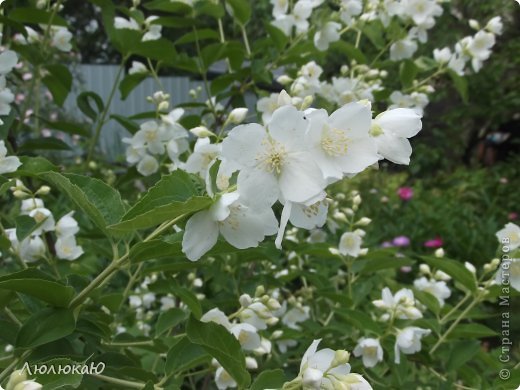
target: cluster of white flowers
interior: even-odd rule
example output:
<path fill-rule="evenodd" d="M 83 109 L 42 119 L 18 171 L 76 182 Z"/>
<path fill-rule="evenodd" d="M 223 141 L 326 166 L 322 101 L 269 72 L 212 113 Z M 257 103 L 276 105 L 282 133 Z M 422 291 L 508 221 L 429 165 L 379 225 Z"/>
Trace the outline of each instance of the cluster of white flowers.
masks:
<path fill-rule="evenodd" d="M 184 112 L 182 108 L 177 108 L 166 114 L 161 115 L 159 120 L 152 120 L 142 123 L 139 130 L 130 138 L 124 138 L 123 142 L 129 145 L 126 150 L 126 158 L 127 162 L 133 165 L 137 165 L 137 171 L 146 177 L 158 171 L 160 165 L 158 159 L 167 154 L 171 162 L 176 166 L 179 162 L 179 156 L 189 149 L 188 138 L 189 134 L 185 128 L 178 123 Z M 155 93 L 154 97 L 159 108 L 166 107 L 163 103 L 168 103 L 161 93 Z"/>
<path fill-rule="evenodd" d="M 275 19 L 272 24 L 281 30 L 287 35 L 292 35 L 293 29 L 295 30 L 296 34 L 300 34 L 308 32 L 310 26 L 309 19 L 312 13 L 313 9 L 319 6 L 323 3 L 323 0 L 299 0 L 290 7 L 290 2 L 287 0 L 270 0 L 273 5 L 273 9 L 272 14 Z"/>
<path fill-rule="evenodd" d="M 115 17 L 114 22 L 114 27 L 117 29 L 127 29 L 132 30 L 139 31 L 143 33 L 141 40 L 143 42 L 157 40 L 162 37 L 162 26 L 153 22 L 160 18 L 157 16 L 149 16 L 141 23 L 140 23 L 130 16 L 128 19 L 121 17 Z"/>
<path fill-rule="evenodd" d="M 420 116 L 408 109 L 387 110 L 373 119 L 369 101 L 349 103 L 330 115 L 324 109 L 299 109 L 293 105 L 293 99 L 283 91 L 277 101 L 278 106 L 264 125 L 254 123 L 238 126 L 232 129 L 222 143 L 219 157 L 220 163 L 215 189 L 208 182 L 208 193 L 214 196 L 215 202 L 209 209 L 198 212 L 188 220 L 183 240 L 183 251 L 190 260 L 197 260 L 215 245 L 220 232 L 229 243 L 240 249 L 257 246 L 266 236 L 278 233 L 276 243 L 279 248 L 288 220 L 296 227 L 310 229 L 324 225 L 327 215 L 326 186 L 346 177 L 351 177 L 384 158 L 399 164 L 408 164 L 412 150 L 408 138 L 418 133 L 422 126 Z M 278 201 L 284 205 L 280 223 L 276 220 L 272 207 Z M 219 148 L 212 148 L 212 159 L 219 153 Z M 231 185 L 230 180 L 236 177 L 236 185 Z"/>
<path fill-rule="evenodd" d="M 474 20 L 470 20 L 470 26 L 478 30 L 473 36 L 467 36 L 463 38 L 455 44 L 455 50 L 453 51 L 448 47 L 441 49 L 435 49 L 433 53 L 434 59 L 442 66 L 446 66 L 458 74 L 463 76 L 466 72 L 465 67 L 467 62 L 470 61 L 474 71 L 477 72 L 482 68 L 482 63 L 490 57 L 492 48 L 495 44 L 496 40 L 496 36 L 502 34 L 503 25 L 500 17 L 498 16 L 490 20 L 482 30 L 478 22 Z"/>
<path fill-rule="evenodd" d="M 302 66 L 297 73 L 297 77 L 293 80 L 287 76 L 283 76 L 279 78 L 279 82 L 291 83 L 289 88 L 292 95 L 301 98 L 318 95 L 337 106 L 341 106 L 354 101 L 367 100 L 374 102 L 374 93 L 383 89 L 382 84 L 382 80 L 387 76 L 387 72 L 383 70 L 373 69 L 366 65 L 358 64 L 354 59 L 349 66 L 345 65 L 341 67 L 341 75 L 337 77 L 335 76 L 330 80 L 319 80 L 324 71 L 316 62 L 312 61 Z M 257 106 L 260 112 L 273 112 L 276 105 L 277 94 L 273 94 L 268 98 L 264 98 L 260 99 Z"/>
<path fill-rule="evenodd" d="M 10 50 L 6 50 L 0 54 L 0 115 L 2 116 L 7 115 L 11 112 L 11 108 L 10 104 L 14 101 L 14 95 L 11 90 L 7 86 L 6 75 L 11 72 L 18 62 L 18 57 L 15 52 Z M 0 145 L 0 162 L 5 156 L 4 150 L 5 146 L 2 141 Z M 4 123 L 0 120 L 0 125 Z M 0 174 L 2 168 L 0 164 Z"/>
<path fill-rule="evenodd" d="M 299 323 L 303 322 L 310 318 L 310 308 L 302 304 L 302 300 L 292 296 L 287 299 L 283 299 L 278 289 L 266 294 L 263 286 L 258 286 L 254 298 L 247 294 L 240 296 L 239 301 L 241 306 L 238 311 L 228 316 L 218 308 L 211 309 L 202 316 L 200 321 L 207 322 L 214 322 L 223 326 L 238 340 L 243 350 L 253 356 L 246 356 L 246 367 L 254 371 L 258 366 L 255 356 L 270 355 L 272 348 L 272 341 L 275 341 L 281 352 L 286 352 L 289 347 L 297 346 L 296 340 L 285 337 L 283 329 L 271 330 L 270 339 L 263 335 L 263 331 L 276 325 L 281 324 L 289 329 L 300 330 Z M 215 379 L 218 388 L 223 389 L 236 387 L 236 383 L 233 379 L 215 360 L 214 363 L 216 368 Z"/>
<path fill-rule="evenodd" d="M 299 375 L 295 379 L 283 385 L 283 390 L 290 390 L 303 389 L 307 390 L 334 389 L 371 390 L 372 388 L 368 382 L 359 374 L 351 373 L 351 367 L 349 363 L 350 355 L 346 350 L 334 350 L 327 348 L 318 351 L 317 348 L 322 339 L 314 340 L 304 355 L 301 362 Z"/>
<path fill-rule="evenodd" d="M 65 27 L 61 26 L 52 26 L 49 31 L 50 35 L 50 45 L 60 51 L 67 53 L 72 50 L 72 45 L 71 41 L 73 37 L 72 33 Z M 15 42 L 25 45 L 30 44 L 39 44 L 43 43 L 44 39 L 44 34 L 42 34 L 30 27 L 25 26 L 27 37 L 22 34 L 16 34 L 13 38 Z M 46 25 L 42 26 L 42 30 L 46 30 Z"/>
<path fill-rule="evenodd" d="M 520 292 L 520 260 L 519 256 L 520 240 L 520 227 L 513 223 L 507 223 L 505 227 L 496 233 L 501 248 L 500 249 L 503 254 L 502 261 L 493 261 L 487 266 L 491 270 L 500 264 L 498 271 L 495 278 L 495 282 L 500 285 L 509 285 L 516 290 Z M 486 265 L 484 269 L 486 270 Z"/>
<path fill-rule="evenodd" d="M 445 302 L 451 295 L 451 291 L 446 282 L 452 279 L 451 277 L 443 271 L 437 270 L 436 272 L 432 272 L 430 268 L 427 264 L 420 264 L 420 271 L 423 276 L 417 278 L 414 282 L 414 287 L 418 290 L 427 292 L 434 296 L 438 300 L 440 307 L 444 306 Z"/>
<path fill-rule="evenodd" d="M 56 256 L 60 259 L 72 261 L 80 257 L 84 252 L 82 247 L 77 244 L 75 235 L 79 232 L 79 227 L 77 221 L 73 218 L 74 210 L 63 216 L 56 223 L 52 212 L 46 208 L 42 199 L 35 196 L 48 194 L 50 190 L 48 186 L 43 186 L 33 194 L 21 181 L 17 180 L 16 186 L 11 188 L 14 195 L 18 198 L 27 198 L 22 200 L 20 214 L 28 216 L 34 220 L 36 224 L 34 228 L 27 237 L 19 241 L 16 228 L 11 228 L 4 230 L 11 243 L 11 249 L 14 255 L 18 257 L 25 262 L 35 262 L 39 259 L 47 256 L 48 249 L 45 237 L 42 236 L 48 232 L 55 232 L 56 238 L 54 245 L 54 249 Z"/>

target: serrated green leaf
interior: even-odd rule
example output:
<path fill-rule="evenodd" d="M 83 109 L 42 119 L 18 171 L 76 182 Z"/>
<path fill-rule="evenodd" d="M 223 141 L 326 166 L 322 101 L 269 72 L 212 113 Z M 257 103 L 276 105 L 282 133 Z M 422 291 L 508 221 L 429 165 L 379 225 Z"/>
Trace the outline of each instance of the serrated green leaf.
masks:
<path fill-rule="evenodd" d="M 170 375 L 181 373 L 195 367 L 211 359 L 210 357 L 201 346 L 191 342 L 190 341 L 187 336 L 182 336 L 178 342 L 171 347 L 167 354 L 165 368 L 165 374 Z"/>
<path fill-rule="evenodd" d="M 251 390 L 279 389 L 282 388 L 286 380 L 286 378 L 283 370 L 279 369 L 272 370 L 268 370 L 264 371 L 257 376 L 250 389 Z"/>
<path fill-rule="evenodd" d="M 200 345 L 213 357 L 219 362 L 229 375 L 233 377 L 239 386 L 243 388 L 249 386 L 251 379 L 246 367 L 244 354 L 238 341 L 227 329 L 218 324 L 210 322 L 206 323 L 198 321 L 193 316 L 189 318 L 186 330 L 189 340 L 193 343 Z"/>
<path fill-rule="evenodd" d="M 75 328 L 75 319 L 72 311 L 65 309 L 51 309 L 47 308 L 31 316 L 21 327 L 17 335 L 16 342 L 16 346 L 22 348 L 32 348 L 58 340 L 71 334 Z"/>

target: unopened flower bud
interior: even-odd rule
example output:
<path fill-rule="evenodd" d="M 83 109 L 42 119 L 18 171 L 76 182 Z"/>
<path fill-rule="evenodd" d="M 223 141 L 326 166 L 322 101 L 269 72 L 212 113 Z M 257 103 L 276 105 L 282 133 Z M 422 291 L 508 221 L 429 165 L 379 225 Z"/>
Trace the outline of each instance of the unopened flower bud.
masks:
<path fill-rule="evenodd" d="M 212 132 L 204 126 L 199 126 L 189 130 L 192 134 L 199 138 L 206 138 L 211 136 L 214 135 L 213 132 Z"/>
<path fill-rule="evenodd" d="M 353 201 L 353 205 L 355 206 L 359 206 L 361 204 L 362 200 L 360 195 L 358 194 L 354 196 Z"/>
<path fill-rule="evenodd" d="M 163 101 L 161 102 L 160 102 L 157 109 L 161 112 L 164 112 L 168 111 L 169 107 L 169 102 L 167 101 Z"/>
<path fill-rule="evenodd" d="M 420 272 L 423 274 L 430 274 L 431 272 L 431 271 L 430 267 L 426 264 L 421 264 L 419 267 Z"/>
<path fill-rule="evenodd" d="M 313 96 L 309 95 L 303 99 L 301 106 L 301 110 L 305 110 L 311 106 L 314 100 Z"/>
<path fill-rule="evenodd" d="M 368 254 L 369 249 L 367 248 L 361 248 L 359 252 L 360 257 L 361 256 L 364 256 Z"/>
<path fill-rule="evenodd" d="M 294 80 L 292 78 L 286 75 L 281 75 L 283 76 L 280 76 L 276 79 L 279 84 L 285 85 L 290 83 Z"/>
<path fill-rule="evenodd" d="M 231 123 L 238 124 L 242 123 L 245 119 L 249 110 L 246 108 L 236 108 L 231 111 L 231 112 L 228 119 Z"/>
<path fill-rule="evenodd" d="M 443 249 L 444 248 L 438 248 L 434 253 L 435 257 L 440 258 L 444 257 L 445 253 Z"/>
<path fill-rule="evenodd" d="M 37 190 L 36 195 L 46 195 L 50 193 L 51 189 L 49 186 L 45 185 L 43 185 Z"/>
<path fill-rule="evenodd" d="M 341 212 L 337 211 L 333 214 L 333 218 L 339 221 L 344 222 L 348 222 L 348 220 L 345 214 Z"/>
<path fill-rule="evenodd" d="M 266 324 L 270 326 L 274 326 L 275 325 L 279 322 L 279 318 L 275 317 L 270 317 L 270 318 L 266 320 Z"/>
<path fill-rule="evenodd" d="M 242 307 L 247 307 L 252 304 L 252 299 L 250 295 L 246 294 L 244 294 L 239 297 L 239 301 Z"/>
<path fill-rule="evenodd" d="M 265 294 L 265 289 L 263 285 L 258 285 L 260 286 L 257 286 L 255 293 L 255 297 L 259 297 Z"/>
<path fill-rule="evenodd" d="M 272 337 L 273 339 L 277 339 L 281 337 L 282 337 L 283 333 L 283 331 L 281 330 L 277 330 L 272 333 Z"/>
<path fill-rule="evenodd" d="M 469 25 L 472 29 L 477 30 L 481 29 L 480 28 L 480 26 L 479 22 L 473 19 L 470 19 L 469 21 Z"/>
<path fill-rule="evenodd" d="M 97 163 L 93 161 L 91 161 L 88 163 L 88 167 L 93 170 L 96 170 L 98 167 Z"/>
<path fill-rule="evenodd" d="M 367 217 L 363 217 L 355 223 L 360 226 L 366 226 L 370 224 L 371 223 L 371 219 Z"/>
<path fill-rule="evenodd" d="M 349 362 L 350 354 L 345 350 L 336 350 L 335 353 L 334 357 L 330 365 L 330 367 L 336 367 L 340 365 L 343 365 Z"/>
<path fill-rule="evenodd" d="M 26 370 L 16 370 L 11 373 L 11 374 L 8 382 L 6 386 L 7 389 L 12 389 L 18 384 L 26 380 L 27 380 L 27 375 L 25 371 Z"/>
<path fill-rule="evenodd" d="M 476 269 L 474 265 L 469 262 L 465 262 L 464 264 L 465 268 L 469 270 L 471 273 L 475 275 L 476 273 Z"/>
<path fill-rule="evenodd" d="M 282 307 L 281 306 L 279 302 L 279 301 L 273 298 L 269 298 L 269 299 L 267 302 L 267 306 L 272 310 L 278 310 Z"/>
<path fill-rule="evenodd" d="M 21 190 L 16 190 L 13 192 L 13 196 L 19 199 L 23 199 L 28 197 L 31 195 Z"/>

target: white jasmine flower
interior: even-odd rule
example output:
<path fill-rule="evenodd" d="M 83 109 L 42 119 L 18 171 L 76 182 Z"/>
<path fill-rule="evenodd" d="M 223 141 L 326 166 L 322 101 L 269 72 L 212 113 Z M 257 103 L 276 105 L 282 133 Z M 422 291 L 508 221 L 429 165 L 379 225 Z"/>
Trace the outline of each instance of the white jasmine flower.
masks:
<path fill-rule="evenodd" d="M 394 61 L 399 61 L 405 59 L 411 58 L 416 51 L 418 47 L 417 43 L 415 41 L 407 38 L 394 42 L 390 47 L 390 59 Z"/>
<path fill-rule="evenodd" d="M 19 256 L 22 260 L 28 263 L 35 262 L 45 254 L 46 250 L 46 246 L 41 237 L 37 235 L 26 238 L 20 242 L 19 242 L 17 237 L 15 228 L 5 230 L 7 237 L 10 241 L 13 252 Z"/>
<path fill-rule="evenodd" d="M 292 329 L 299 330 L 301 329 L 298 323 L 306 321 L 310 318 L 310 307 L 306 306 L 298 307 L 298 306 L 293 308 L 286 312 L 282 318 L 282 323 L 288 327 Z"/>
<path fill-rule="evenodd" d="M 237 384 L 235 380 L 225 371 L 223 367 L 219 367 L 216 371 L 215 376 L 215 385 L 216 383 L 218 389 L 220 390 L 224 390 L 230 388 L 236 388 Z"/>
<path fill-rule="evenodd" d="M 222 144 L 222 155 L 225 159 L 233 162 L 240 170 L 238 177 L 238 189 L 250 202 L 261 203 L 271 206 L 278 198 L 285 201 L 299 203 L 306 202 L 319 195 L 323 191 L 325 184 L 322 173 L 307 150 L 304 140 L 305 133 L 308 123 L 303 113 L 290 106 L 285 106 L 276 110 L 271 119 L 268 132 L 263 126 L 256 124 L 241 125 L 232 130 Z"/>
<path fill-rule="evenodd" d="M 57 257 L 61 259 L 68 260 L 75 260 L 81 256 L 84 252 L 81 246 L 77 245 L 76 240 L 74 236 L 66 236 L 64 237 L 60 237 L 56 240 L 55 247 Z"/>
<path fill-rule="evenodd" d="M 403 0 L 403 8 L 408 16 L 413 20 L 416 25 L 431 24 L 435 16 L 440 16 L 443 11 L 442 7 L 434 0 Z"/>
<path fill-rule="evenodd" d="M 12 71 L 13 68 L 17 65 L 18 61 L 18 56 L 15 51 L 9 50 L 5 50 L 7 51 L 3 51 L 0 55 L 0 74 L 6 74 Z"/>
<path fill-rule="evenodd" d="M 114 22 L 114 27 L 117 29 L 123 29 L 140 30 L 139 24 L 132 18 L 126 19 L 122 17 L 115 17 Z"/>
<path fill-rule="evenodd" d="M 499 267 L 496 275 L 495 280 L 498 285 L 511 285 L 515 290 L 520 291 L 520 259 L 516 258 L 511 260 L 503 260 Z"/>
<path fill-rule="evenodd" d="M 361 338 L 358 342 L 353 352 L 354 356 L 358 357 L 362 355 L 362 359 L 364 366 L 370 368 L 375 366 L 379 362 L 383 361 L 383 350 L 378 339 L 370 338 Z"/>
<path fill-rule="evenodd" d="M 22 165 L 18 157 L 14 156 L 7 156 L 7 149 L 3 140 L 0 140 L 0 174 L 9 173 L 15 172 L 18 168 L 18 167 Z"/>
<path fill-rule="evenodd" d="M 422 128 L 421 116 L 412 110 L 404 108 L 397 108 L 392 110 L 386 111 L 380 114 L 373 120 L 372 125 L 371 134 L 375 139 L 379 153 L 385 158 L 395 163 L 409 165 L 412 151 L 411 146 L 407 138 L 415 136 Z"/>
<path fill-rule="evenodd" d="M 286 14 L 287 14 L 289 4 L 289 0 L 270 0 L 270 2 L 273 6 L 273 8 L 272 13 L 273 17 L 277 19 Z"/>
<path fill-rule="evenodd" d="M 148 69 L 144 63 L 137 61 L 132 61 L 131 66 L 131 67 L 128 72 L 130 75 L 135 74 L 141 74 L 148 73 Z"/>
<path fill-rule="evenodd" d="M 51 29 L 52 35 L 52 39 L 51 43 L 53 47 L 55 47 L 59 50 L 64 52 L 68 52 L 72 50 L 72 45 L 70 42 L 72 38 L 72 33 L 64 27 L 54 27 Z"/>
<path fill-rule="evenodd" d="M 209 209 L 201 211 L 193 215 L 187 222 L 182 244 L 182 250 L 191 261 L 196 261 L 214 246 L 217 242 L 219 232 L 234 247 L 241 249 L 258 246 L 259 242 L 263 241 L 264 237 L 276 233 L 278 223 L 272 210 L 268 207 L 258 208 L 253 208 L 241 201 L 238 191 L 222 195 Z"/>
<path fill-rule="evenodd" d="M 67 237 L 76 235 L 79 231 L 79 227 L 77 221 L 73 218 L 74 212 L 73 210 L 59 219 L 55 227 L 56 234 L 60 237 Z"/>
<path fill-rule="evenodd" d="M 185 166 L 185 171 L 192 173 L 198 173 L 202 178 L 206 178 L 209 169 L 212 164 L 217 158 L 220 154 L 221 150 L 221 144 L 211 144 L 209 138 L 199 138 L 196 142 L 194 148 L 194 152 L 189 156 Z"/>
<path fill-rule="evenodd" d="M 445 305 L 445 300 L 451 296 L 451 291 L 444 280 L 438 281 L 434 279 L 427 279 L 426 277 L 422 277 L 415 280 L 414 283 L 414 287 L 421 291 L 427 292 L 434 296 L 438 300 L 441 307 Z"/>
<path fill-rule="evenodd" d="M 142 39 L 143 42 L 160 39 L 162 36 L 161 31 L 162 33 L 162 26 L 158 24 L 152 24 L 152 22 L 159 18 L 156 16 L 149 16 L 145 21 L 145 25 L 147 29 L 147 30 Z"/>
<path fill-rule="evenodd" d="M 160 310 L 162 311 L 166 311 L 172 309 L 176 307 L 174 298 L 169 296 L 165 296 L 160 298 L 161 305 Z"/>
<path fill-rule="evenodd" d="M 436 61 L 440 64 L 447 64 L 450 60 L 452 56 L 452 52 L 451 52 L 450 48 L 446 47 L 442 49 L 434 49 L 433 52 L 433 56 L 435 60 Z"/>
<path fill-rule="evenodd" d="M 489 20 L 489 21 L 485 27 L 486 30 L 496 35 L 501 35 L 503 31 L 503 24 L 500 16 L 496 16 Z"/>
<path fill-rule="evenodd" d="M 372 389 L 371 387 L 362 376 L 350 372 L 351 368 L 348 362 L 349 354 L 345 351 L 334 351 L 328 348 L 317 351 L 320 340 L 314 340 L 303 356 L 300 368 L 300 372 L 297 378 L 292 382 L 300 382 L 304 390 L 346 388 L 362 390 Z"/>
<path fill-rule="evenodd" d="M 145 155 L 139 162 L 137 166 L 137 170 L 141 175 L 145 176 L 149 176 L 158 171 L 159 167 L 159 165 L 158 161 L 154 157 L 149 155 Z"/>
<path fill-rule="evenodd" d="M 294 17 L 294 25 L 296 29 L 297 34 L 304 33 L 308 31 L 309 25 L 308 19 L 312 13 L 313 5 L 310 0 L 298 0 L 293 9 L 292 14 Z"/>
<path fill-rule="evenodd" d="M 340 38 L 339 30 L 341 29 L 341 25 L 338 23 L 328 21 L 314 36 L 314 43 L 317 49 L 321 51 L 324 51 L 328 49 L 330 44 L 339 40 Z"/>
<path fill-rule="evenodd" d="M 252 325 L 247 323 L 233 324 L 230 329 L 229 328 L 230 333 L 234 335 L 240 343 L 243 349 L 247 351 L 252 351 L 256 349 L 261 346 L 261 340 L 256 328 Z"/>
<path fill-rule="evenodd" d="M 471 56 L 481 61 L 487 60 L 491 54 L 491 48 L 495 43 L 495 35 L 482 30 L 477 32 L 473 38 L 467 46 L 467 50 Z"/>
<path fill-rule="evenodd" d="M 421 350 L 421 341 L 422 337 L 429 335 L 432 331 L 428 329 L 424 329 L 417 327 L 406 327 L 397 333 L 396 341 L 394 349 L 395 353 L 395 363 L 398 364 L 400 363 L 400 352 L 407 354 L 413 354 Z"/>
<path fill-rule="evenodd" d="M 347 25 L 351 24 L 353 16 L 357 16 L 361 14 L 363 6 L 362 0 L 341 0 L 340 8 L 340 18 L 343 23 Z"/>
<path fill-rule="evenodd" d="M 227 316 L 220 309 L 216 308 L 214 308 L 205 313 L 201 318 L 200 321 L 205 322 L 214 322 L 223 326 L 227 329 L 230 329 L 232 325 L 231 324 Z"/>
<path fill-rule="evenodd" d="M 28 215 L 34 219 L 37 223 L 41 225 L 32 232 L 38 235 L 44 232 L 51 231 L 55 230 L 55 221 L 51 211 L 46 208 L 42 207 L 43 208 L 36 208 L 30 211 Z"/>
<path fill-rule="evenodd" d="M 4 75 L 0 75 L 0 115 L 7 115 L 11 112 L 11 108 L 10 104 L 14 101 L 15 97 L 11 90 L 6 87 L 6 80 Z"/>
<path fill-rule="evenodd" d="M 496 235 L 500 244 L 505 247 L 508 247 L 509 251 L 513 251 L 520 247 L 520 227 L 512 222 L 506 224 L 504 228 L 497 232 Z"/>
<path fill-rule="evenodd" d="M 362 237 L 354 232 L 346 232 L 341 236 L 340 241 L 338 248 L 340 253 L 345 256 L 347 255 L 354 257 L 358 257 L 360 254 L 362 242 Z"/>
<path fill-rule="evenodd" d="M 292 32 L 292 30 L 295 24 L 295 17 L 291 14 L 287 15 L 281 15 L 275 19 L 272 23 L 272 25 L 281 30 L 286 36 L 290 36 Z"/>
<path fill-rule="evenodd" d="M 400 290 L 393 295 L 388 287 L 385 287 L 382 291 L 382 299 L 371 302 L 377 307 L 395 315 L 397 318 L 404 319 L 415 319 L 422 318 L 422 314 L 415 306 L 415 300 L 412 290 L 404 288 Z"/>
<path fill-rule="evenodd" d="M 325 178 L 340 179 L 346 174 L 354 174 L 362 171 L 380 159 L 374 139 L 369 136 L 371 120 L 371 112 L 369 107 L 358 103 L 350 103 L 333 112 L 329 117 L 325 110 L 315 110 L 308 115 L 310 125 L 306 135 L 306 141 L 315 161 L 321 170 Z"/>

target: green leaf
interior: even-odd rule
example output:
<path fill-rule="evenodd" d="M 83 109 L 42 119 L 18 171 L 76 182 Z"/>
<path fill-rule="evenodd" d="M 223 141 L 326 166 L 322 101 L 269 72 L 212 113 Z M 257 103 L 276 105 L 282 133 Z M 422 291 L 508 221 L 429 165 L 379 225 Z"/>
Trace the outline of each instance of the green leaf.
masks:
<path fill-rule="evenodd" d="M 428 265 L 432 267 L 440 270 L 446 273 L 465 287 L 471 291 L 475 291 L 477 288 L 475 277 L 469 270 L 465 268 L 463 264 L 459 263 L 458 261 L 452 260 L 445 258 L 438 258 L 427 256 L 423 256 L 422 258 Z"/>
<path fill-rule="evenodd" d="M 211 204 L 211 200 L 206 197 L 198 197 L 196 187 L 188 174 L 182 171 L 176 171 L 168 175 L 163 176 L 159 182 L 153 187 L 125 214 L 117 224 L 113 224 L 109 229 L 124 231 L 129 230 L 140 229 L 155 226 L 165 221 L 173 219 L 183 214 L 191 213 L 207 207 Z"/>
<path fill-rule="evenodd" d="M 17 175 L 26 176 L 37 176 L 42 173 L 50 171 L 57 171 L 58 167 L 42 157 L 35 157 L 21 156 L 20 160 L 22 164 L 17 171 L 16 170 Z"/>
<path fill-rule="evenodd" d="M 212 17 L 216 19 L 223 18 L 225 14 L 225 11 L 223 6 L 211 0 L 199 0 L 194 3 L 193 8 L 195 12 L 195 16 L 207 15 Z"/>
<path fill-rule="evenodd" d="M 232 16 L 241 24 L 243 25 L 247 24 L 251 17 L 251 7 L 248 1 L 240 0 L 226 0 L 227 4 L 229 4 L 232 12 Z"/>
<path fill-rule="evenodd" d="M 335 42 L 331 45 L 332 49 L 336 49 L 346 54 L 349 60 L 355 60 L 361 64 L 366 64 L 367 60 L 365 56 L 362 51 L 357 48 L 353 45 L 347 42 L 342 40 Z"/>
<path fill-rule="evenodd" d="M 278 50 L 279 51 L 283 50 L 287 44 L 289 39 L 282 30 L 274 26 L 270 23 L 266 23 L 264 27 L 268 33 L 272 41 L 275 45 Z"/>
<path fill-rule="evenodd" d="M 72 75 L 67 67 L 63 65 L 59 64 L 54 64 L 52 65 L 46 65 L 45 68 L 48 72 L 48 73 L 42 80 L 47 87 L 51 93 L 53 97 L 56 104 L 61 107 L 65 101 L 72 87 Z"/>
<path fill-rule="evenodd" d="M 139 229 L 143 229 L 158 225 L 165 221 L 172 220 L 183 215 L 188 215 L 208 207 L 213 203 L 210 197 L 193 197 L 184 202 L 179 202 L 173 201 L 167 205 L 157 207 L 136 217 L 126 221 L 123 221 L 117 224 L 109 226 L 109 229 L 117 231 L 133 231 Z"/>
<path fill-rule="evenodd" d="M 211 29 L 199 29 L 199 30 L 186 33 L 175 41 L 175 45 L 184 44 L 194 42 L 197 40 L 199 41 L 208 40 L 213 40 L 218 41 L 220 38 L 219 34 L 215 31 Z"/>
<path fill-rule="evenodd" d="M 131 120 L 123 116 L 115 114 L 114 114 L 110 116 L 110 118 L 115 120 L 129 132 L 134 135 L 139 129 L 139 125 L 134 122 Z"/>
<path fill-rule="evenodd" d="M 164 257 L 169 257 L 184 256 L 182 252 L 182 235 L 175 234 L 162 239 L 151 240 L 146 242 L 142 242 L 138 243 L 131 248 L 129 257 L 133 263 L 141 262 L 152 259 L 156 259 Z"/>
<path fill-rule="evenodd" d="M 264 371 L 256 378 L 251 387 L 250 390 L 281 389 L 286 380 L 286 378 L 283 370 L 279 369 L 274 369 L 272 370 L 268 370 Z"/>
<path fill-rule="evenodd" d="M 191 6 L 181 1 L 167 0 L 155 0 L 146 3 L 142 6 L 147 9 L 157 11 L 162 11 L 174 13 L 188 13 L 192 10 Z"/>
<path fill-rule="evenodd" d="M 448 361 L 446 366 L 449 371 L 455 371 L 464 365 L 471 359 L 480 351 L 481 347 L 481 343 L 476 340 L 466 340 L 458 342 L 453 342 L 451 345 L 451 350 Z"/>
<path fill-rule="evenodd" d="M 17 272 L 0 277 L 0 289 L 14 291 L 26 294 L 43 301 L 58 307 L 67 307 L 74 294 L 74 289 L 70 286 L 66 286 L 55 281 L 48 275 L 36 269 L 29 268 L 25 270 Z"/>
<path fill-rule="evenodd" d="M 78 388 L 81 384 L 83 377 L 81 373 L 74 372 L 62 373 L 59 372 L 60 367 L 65 368 L 66 365 L 71 367 L 83 364 L 83 362 L 78 362 L 65 358 L 58 358 L 50 360 L 38 364 L 45 365 L 49 370 L 53 370 L 49 367 L 54 367 L 54 371 L 49 371 L 44 375 L 38 375 L 37 382 L 44 386 L 42 390 L 53 390 L 65 388 Z"/>
<path fill-rule="evenodd" d="M 44 138 L 30 139 L 26 141 L 19 147 L 19 151 L 23 152 L 37 150 L 69 150 L 71 149 L 69 145 L 63 141 L 57 138 L 49 137 Z"/>
<path fill-rule="evenodd" d="M 28 24 L 44 24 L 46 25 L 50 23 L 52 13 L 32 7 L 30 8 L 21 7 L 17 7 L 12 10 L 8 15 L 9 18 L 17 22 Z M 58 15 L 54 15 L 52 19 L 52 25 L 65 26 L 66 28 L 67 24 L 66 21 Z"/>
<path fill-rule="evenodd" d="M 178 342 L 171 347 L 167 354 L 165 366 L 165 373 L 168 375 L 172 375 L 183 372 L 202 364 L 209 360 L 209 356 L 202 347 L 192 342 L 186 336 L 182 336 Z"/>
<path fill-rule="evenodd" d="M 184 310 L 177 308 L 173 308 L 169 310 L 160 314 L 156 324 L 155 325 L 155 336 L 156 338 L 169 331 L 175 327 L 187 318 L 187 314 Z"/>
<path fill-rule="evenodd" d="M 432 294 L 428 292 L 422 291 L 420 291 L 415 289 L 414 292 L 414 296 L 431 311 L 435 314 L 438 315 L 440 311 L 440 305 L 438 299 Z"/>
<path fill-rule="evenodd" d="M 171 289 L 172 293 L 183 301 L 190 310 L 193 316 L 198 319 L 202 316 L 202 309 L 199 301 L 195 294 L 190 291 L 189 289 L 181 287 L 172 286 Z"/>
<path fill-rule="evenodd" d="M 412 60 L 406 60 L 401 63 L 399 75 L 401 83 L 403 88 L 407 88 L 411 86 L 418 72 L 418 68 Z"/>
<path fill-rule="evenodd" d="M 24 239 L 28 237 L 39 227 L 47 220 L 45 219 L 38 223 L 35 220 L 35 219 L 27 215 L 21 215 L 16 217 L 15 221 L 16 227 L 16 235 L 19 242 L 23 241 Z"/>
<path fill-rule="evenodd" d="M 133 89 L 134 89 L 143 81 L 148 77 L 148 73 L 137 73 L 133 74 L 129 74 L 120 82 L 119 86 L 119 90 L 121 94 L 121 100 L 125 100 L 129 95 Z"/>
<path fill-rule="evenodd" d="M 90 91 L 86 91 L 88 92 L 83 92 L 79 94 L 76 101 L 77 105 L 81 112 L 94 121 L 95 121 L 99 114 L 104 111 L 104 104 L 102 99 L 97 93 Z M 92 103 L 94 103 L 96 109 L 93 108 Z"/>
<path fill-rule="evenodd" d="M 32 348 L 58 340 L 71 334 L 75 328 L 75 319 L 72 311 L 65 309 L 53 309 L 47 308 L 31 316 L 21 327 L 17 335 L 16 342 L 16 346 L 22 348 Z"/>
<path fill-rule="evenodd" d="M 239 386 L 243 388 L 249 386 L 251 380 L 245 364 L 245 356 L 237 339 L 225 328 L 218 324 L 210 322 L 206 323 L 198 321 L 194 317 L 190 317 L 186 329 L 187 334 L 190 341 L 201 346 L 213 357 L 219 362 L 222 366 L 235 380 Z"/>
<path fill-rule="evenodd" d="M 172 42 L 164 38 L 143 42 L 139 39 L 130 46 L 130 52 L 137 55 L 147 58 L 162 62 L 166 64 L 173 64 L 176 59 L 176 51 L 175 47 Z"/>
<path fill-rule="evenodd" d="M 469 339 L 489 337 L 493 337 L 498 335 L 498 332 L 484 325 L 477 323 L 472 323 L 470 324 L 459 324 L 448 336 L 449 339 L 454 339 L 458 338 Z"/>
<path fill-rule="evenodd" d="M 0 140 L 5 140 L 7 137 L 10 129 L 12 128 L 14 120 L 16 116 L 16 110 L 11 110 L 8 116 L 1 116 L 1 118 L 3 122 L 0 126 Z"/>
<path fill-rule="evenodd" d="M 461 97 L 464 103 L 468 104 L 469 99 L 468 94 L 468 83 L 466 78 L 459 75 L 452 70 L 451 69 L 447 71 L 451 78 L 454 83 L 455 88 Z"/>
<path fill-rule="evenodd" d="M 125 211 L 125 208 L 118 191 L 100 180 L 84 176 L 73 174 L 61 174 L 54 172 L 40 174 L 40 177 L 56 186 L 62 192 L 94 222 L 103 232 L 108 233 L 107 225 L 111 225 L 120 220 Z"/>

